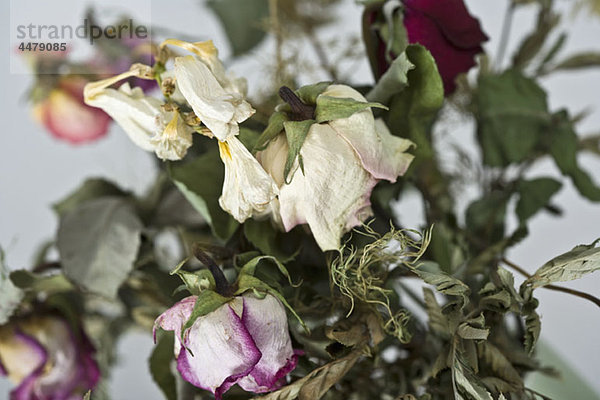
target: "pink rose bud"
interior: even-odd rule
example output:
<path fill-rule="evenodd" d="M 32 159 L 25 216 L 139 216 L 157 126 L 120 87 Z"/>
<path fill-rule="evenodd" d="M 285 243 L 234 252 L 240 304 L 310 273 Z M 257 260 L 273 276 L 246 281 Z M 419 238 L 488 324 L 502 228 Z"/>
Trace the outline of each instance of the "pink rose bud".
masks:
<path fill-rule="evenodd" d="M 47 97 L 34 105 L 33 112 L 35 118 L 56 137 L 74 144 L 80 144 L 97 140 L 106 134 L 111 120 L 109 116 L 102 110 L 86 105 L 83 100 L 83 89 L 87 81 L 80 77 L 68 77 L 61 80 L 56 88 L 52 89 Z"/>
<path fill-rule="evenodd" d="M 231 387 L 236 384 L 249 392 L 262 393 L 272 391 L 282 386 L 285 376 L 296 367 L 298 355 L 292 348 L 285 309 L 279 300 L 268 294 L 262 299 L 248 293 L 232 300 L 206 315 L 198 318 L 191 327 L 183 335 L 183 344 L 180 340 L 183 327 L 190 317 L 196 301 L 196 296 L 190 296 L 180 301 L 157 318 L 155 326 L 175 333 L 175 354 L 177 361 L 177 367 L 182 377 L 193 385 L 212 392 L 217 400 Z"/>
<path fill-rule="evenodd" d="M 100 372 L 97 364 L 92 357 L 95 350 L 82 330 L 75 333 L 63 318 L 52 316 L 32 316 L 25 319 L 20 319 L 0 327 L 0 375 L 6 375 L 17 386 L 10 394 L 10 400 L 69 400 L 82 399 L 84 394 L 98 383 Z"/>

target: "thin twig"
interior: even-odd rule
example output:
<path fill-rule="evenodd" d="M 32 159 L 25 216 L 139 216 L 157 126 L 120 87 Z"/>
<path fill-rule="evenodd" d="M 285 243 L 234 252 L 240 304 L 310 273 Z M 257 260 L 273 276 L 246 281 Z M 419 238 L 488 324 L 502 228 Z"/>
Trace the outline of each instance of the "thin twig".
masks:
<path fill-rule="evenodd" d="M 322 68 L 330 75 L 331 80 L 337 83 L 338 79 L 338 74 L 336 69 L 330 62 L 327 55 L 325 50 L 315 34 L 312 28 L 305 29 L 305 33 L 316 54 L 318 58 Z"/>
<path fill-rule="evenodd" d="M 276 43 L 276 78 L 278 85 L 284 82 L 284 68 L 285 68 L 283 60 L 283 39 L 280 25 L 279 21 L 278 8 L 278 0 L 269 0 L 269 11 L 270 27 L 275 37 Z"/>
<path fill-rule="evenodd" d="M 513 2 L 509 0 L 509 4 L 504 16 L 503 24 L 502 28 L 500 41 L 498 47 L 496 58 L 496 66 L 500 69 L 507 47 L 511 29 L 514 11 L 515 6 Z"/>
<path fill-rule="evenodd" d="M 570 294 L 590 301 L 600 307 L 600 299 L 590 294 L 576 290 L 553 285 L 543 285 L 542 288 Z M 505 258 L 502 258 L 502 262 L 518 272 L 528 278 L 533 276 L 530 274 L 521 267 L 510 261 Z"/>

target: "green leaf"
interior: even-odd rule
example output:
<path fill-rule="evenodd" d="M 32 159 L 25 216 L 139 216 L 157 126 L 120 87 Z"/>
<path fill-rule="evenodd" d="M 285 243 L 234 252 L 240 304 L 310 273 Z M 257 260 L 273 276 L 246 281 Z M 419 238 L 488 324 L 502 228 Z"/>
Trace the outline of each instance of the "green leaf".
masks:
<path fill-rule="evenodd" d="M 15 285 L 21 289 L 34 291 L 32 292 L 37 293 L 43 292 L 47 295 L 54 293 L 68 291 L 73 289 L 73 285 L 63 274 L 45 275 L 39 275 L 26 270 L 15 270 L 10 275 L 10 279 Z"/>
<path fill-rule="evenodd" d="M 408 87 L 393 97 L 390 104 L 389 119 L 391 132 L 401 132 L 417 144 L 417 152 L 427 153 L 432 151 L 426 133 L 443 104 L 444 98 L 443 84 L 434 59 L 428 50 L 419 45 L 409 45 L 406 49 L 406 55 L 409 62 L 414 65 L 414 69 L 408 71 Z"/>
<path fill-rule="evenodd" d="M 537 83 L 516 70 L 508 70 L 499 75 L 482 74 L 479 79 L 479 86 L 476 98 L 478 126 L 478 137 L 483 153 L 484 163 L 491 166 L 506 166 L 512 163 L 518 163 L 530 156 L 550 122 L 545 92 Z"/>
<path fill-rule="evenodd" d="M 496 242 L 500 241 L 504 238 L 505 226 L 504 219 L 505 221 L 506 208 L 510 195 L 501 191 L 492 191 L 482 198 L 474 201 L 468 207 L 465 214 L 466 225 L 472 234 L 484 241 L 491 242 Z"/>
<path fill-rule="evenodd" d="M 524 224 L 530 218 L 547 205 L 548 205 L 550 198 L 561 188 L 562 184 L 554 179 L 545 177 L 547 178 L 539 178 L 531 180 L 520 180 L 517 185 L 517 190 L 520 195 L 520 197 L 516 207 L 516 213 L 521 224 Z"/>
<path fill-rule="evenodd" d="M 207 5 L 217 15 L 226 34 L 232 49 L 233 56 L 238 56 L 251 50 L 261 42 L 265 36 L 266 32 L 261 26 L 264 19 L 268 17 L 269 13 L 269 9 L 268 0 L 208 0 Z"/>
<path fill-rule="evenodd" d="M 277 111 L 272 114 L 269 119 L 267 126 L 258 139 L 253 150 L 256 151 L 264 150 L 270 141 L 282 132 L 284 128 L 284 122 L 288 120 L 287 114 L 281 111 Z"/>
<path fill-rule="evenodd" d="M 62 200 L 52 206 L 53 208 L 58 215 L 61 216 L 85 202 L 96 198 L 110 196 L 123 196 L 128 194 L 114 184 L 101 178 L 93 178 L 85 181 L 82 186 L 77 189 Z"/>
<path fill-rule="evenodd" d="M 284 263 L 294 259 L 298 250 L 292 251 L 287 251 L 283 249 L 286 244 L 289 248 L 289 242 L 290 234 L 279 232 L 270 221 L 258 221 L 253 219 L 249 219 L 244 224 L 244 235 L 254 246 L 264 254 L 272 256 L 276 258 L 281 262 Z"/>
<path fill-rule="evenodd" d="M 481 400 L 493 400 L 491 394 L 481 385 L 480 381 L 473 373 L 467 364 L 461 359 L 460 354 L 456 353 L 454 358 L 454 362 L 452 366 L 452 372 L 454 376 L 454 380 L 455 384 L 454 389 L 455 399 L 458 400 L 474 399 Z"/>
<path fill-rule="evenodd" d="M 187 163 L 169 164 L 169 172 L 172 180 L 186 198 L 210 225 L 214 234 L 219 238 L 225 241 L 235 232 L 239 224 L 219 206 L 218 200 L 221 194 L 224 178 L 224 168 L 217 151 L 210 151 Z"/>
<path fill-rule="evenodd" d="M 519 48 L 513 58 L 513 64 L 515 68 L 523 68 L 527 66 L 531 60 L 535 58 L 535 57 L 543 47 L 550 33 L 558 24 L 560 19 L 558 15 L 553 12 L 549 2 L 545 2 L 546 4 L 542 5 L 538 14 L 536 29 L 528 35 L 522 42 Z"/>
<path fill-rule="evenodd" d="M 284 169 L 284 179 L 286 184 L 289 184 L 292 180 L 288 181 L 288 176 L 297 157 L 298 159 L 299 166 L 304 174 L 302 155 L 300 153 L 301 148 L 308 133 L 310 128 L 315 122 L 314 120 L 305 120 L 303 121 L 287 121 L 283 123 L 289 148 L 285 166 Z"/>
<path fill-rule="evenodd" d="M 115 297 L 118 289 L 133 269 L 140 244 L 140 236 L 143 226 L 133 208 L 127 201 L 117 198 L 104 197 L 84 203 L 68 213 L 61 219 L 57 236 L 57 247 L 60 254 L 62 267 L 67 277 L 80 286 L 94 293 L 110 297 Z"/>
<path fill-rule="evenodd" d="M 387 109 L 387 107 L 379 103 L 373 102 L 364 102 L 349 98 L 344 98 L 321 95 L 317 97 L 316 102 L 315 118 L 317 123 L 321 123 L 338 119 L 347 118 L 356 113 L 369 108 L 378 108 Z"/>
<path fill-rule="evenodd" d="M 197 319 L 210 313 L 231 300 L 231 298 L 225 297 L 212 290 L 204 290 L 198 294 L 195 304 L 189 319 L 184 325 L 182 331 L 182 340 L 186 332 L 194 323 Z"/>
<path fill-rule="evenodd" d="M 367 100 L 371 102 L 376 102 L 384 104 L 388 104 L 389 100 L 396 94 L 402 92 L 408 85 L 408 72 L 415 67 L 409 60 L 405 52 L 402 52 L 392 63 L 386 72 L 384 73 L 376 84 L 366 96 Z"/>
<path fill-rule="evenodd" d="M 461 338 L 469 340 L 486 340 L 489 335 L 489 329 L 474 326 L 468 321 L 467 321 L 460 324 L 457 329 L 457 333 Z"/>
<path fill-rule="evenodd" d="M 447 295 L 459 297 L 462 301 L 460 306 L 463 306 L 469 302 L 468 296 L 470 292 L 469 287 L 461 281 L 441 271 L 430 272 L 418 268 L 413 270 L 417 275 L 427 283 L 435 286 L 437 291 Z"/>
<path fill-rule="evenodd" d="M 552 70 L 575 70 L 585 68 L 596 67 L 600 67 L 600 53 L 596 52 L 586 52 L 573 55 L 562 61 L 557 64 Z"/>
<path fill-rule="evenodd" d="M 9 272 L 4 262 L 4 253 L 2 249 L 0 249 L 0 325 L 5 324 L 19 305 L 24 295 L 23 291 L 19 288 L 15 286 L 9 277 Z"/>
<path fill-rule="evenodd" d="M 307 85 L 303 86 L 295 91 L 295 93 L 302 101 L 304 103 L 308 105 L 317 105 L 317 99 L 321 93 L 325 91 L 333 82 L 328 81 L 324 81 L 315 84 Z"/>
<path fill-rule="evenodd" d="M 328 390 L 344 377 L 350 370 L 362 355 L 362 351 L 358 350 L 352 352 L 346 356 L 337 360 L 331 362 L 314 370 L 304 377 L 276 391 L 263 396 L 253 398 L 253 400 L 291 400 L 295 399 L 304 400 L 319 400 L 326 394 Z"/>
<path fill-rule="evenodd" d="M 570 120 L 566 111 L 562 111 L 557 113 L 553 116 L 554 120 L 553 128 L 549 132 L 550 137 L 549 150 L 556 164 L 563 174 L 569 176 L 580 194 L 592 201 L 600 201 L 600 188 L 595 184 L 587 173 L 580 168 L 577 161 L 578 141 L 577 135 Z"/>
<path fill-rule="evenodd" d="M 496 378 L 500 378 L 511 386 L 511 391 L 516 391 L 523 388 L 523 381 L 518 371 L 513 366 L 507 357 L 502 353 L 500 349 L 495 346 L 491 343 L 486 341 L 478 343 L 478 349 L 479 357 L 483 362 L 487 364 L 494 373 Z"/>
<path fill-rule="evenodd" d="M 161 334 L 157 343 L 153 350 L 149 360 L 149 367 L 152 378 L 164 395 L 167 400 L 177 400 L 176 380 L 174 376 L 171 372 L 171 366 L 173 359 L 174 338 L 172 334 Z"/>
<path fill-rule="evenodd" d="M 207 269 L 201 269 L 193 272 L 187 271 L 181 269 L 188 260 L 188 258 L 186 258 L 177 265 L 170 273 L 171 275 L 177 274 L 181 279 L 190 293 L 197 296 L 202 291 L 207 289 L 214 290 L 216 285 L 212 273 Z"/>
<path fill-rule="evenodd" d="M 449 338 L 452 334 L 452 332 L 450 332 L 447 317 L 443 314 L 442 309 L 438 303 L 433 292 L 429 288 L 423 287 L 424 296 L 424 300 L 429 320 L 429 326 L 432 331 L 443 337 Z"/>
<path fill-rule="evenodd" d="M 572 250 L 556 257 L 549 261 L 536 271 L 535 274 L 526 280 L 523 285 L 531 284 L 532 288 L 536 288 L 557 282 L 567 281 L 576 279 L 600 269 L 600 248 L 595 245 L 600 242 L 600 238 L 589 245 L 581 245 L 577 246 Z"/>

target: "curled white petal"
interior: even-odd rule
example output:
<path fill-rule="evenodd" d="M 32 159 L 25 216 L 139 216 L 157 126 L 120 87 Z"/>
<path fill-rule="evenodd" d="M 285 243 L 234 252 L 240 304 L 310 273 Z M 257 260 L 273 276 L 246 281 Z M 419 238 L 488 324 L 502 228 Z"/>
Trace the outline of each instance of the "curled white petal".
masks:
<path fill-rule="evenodd" d="M 253 114 L 254 110 L 248 102 L 244 100 L 243 94 L 239 93 L 238 87 L 229 85 L 224 88 L 208 65 L 193 56 L 176 57 L 174 71 L 178 88 L 191 106 L 194 112 L 219 140 L 223 141 L 239 133 L 238 123 L 243 122 Z M 223 74 L 221 80 L 225 79 Z"/>
<path fill-rule="evenodd" d="M 414 144 L 409 140 L 392 135 L 382 120 L 375 121 L 370 109 L 355 113 L 347 118 L 330 121 L 329 123 L 355 150 L 365 168 L 376 178 L 395 182 L 397 177 L 404 174 L 412 160 L 413 156 L 405 152 Z M 350 98 L 363 102 L 368 101 L 358 92 L 347 85 L 331 85 L 320 95 L 344 98 Z"/>
<path fill-rule="evenodd" d="M 92 97 L 85 99 L 86 104 L 100 108 L 108 114 L 120 125 L 135 144 L 147 151 L 153 151 L 154 149 L 151 139 L 159 128 L 160 124 L 162 110 L 161 109 L 162 102 L 158 99 L 144 95 L 143 91 L 137 87 L 132 89 L 127 82 L 118 88 L 120 89 L 107 88 L 100 90 Z"/>
<path fill-rule="evenodd" d="M 220 206 L 234 217 L 237 221 L 242 222 L 256 214 L 263 213 L 278 193 L 277 186 L 271 177 L 239 140 L 235 137 L 231 137 L 227 141 L 219 142 L 220 155 L 225 165 L 225 175 L 222 194 L 219 200 Z"/>

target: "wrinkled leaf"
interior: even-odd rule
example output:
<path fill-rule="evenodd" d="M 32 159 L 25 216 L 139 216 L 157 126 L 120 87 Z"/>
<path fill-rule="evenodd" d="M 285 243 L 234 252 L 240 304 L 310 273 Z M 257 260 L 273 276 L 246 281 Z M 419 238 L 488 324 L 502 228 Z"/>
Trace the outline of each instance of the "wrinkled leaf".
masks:
<path fill-rule="evenodd" d="M 270 221 L 258 221 L 253 219 L 249 219 L 244 224 L 244 233 L 246 238 L 258 249 L 264 254 L 276 257 L 280 262 L 284 263 L 293 259 L 297 251 L 286 251 L 290 243 L 284 243 L 285 239 L 289 239 L 289 233 L 281 233 L 274 227 Z M 284 251 L 284 245 L 287 245 Z"/>
<path fill-rule="evenodd" d="M 300 400 L 320 400 L 330 388 L 343 378 L 346 374 L 354 365 L 362 355 L 362 351 L 353 351 L 352 353 L 340 359 L 331 362 L 321 367 L 314 370 L 304 377 L 276 391 L 260 397 L 255 397 L 254 400 L 292 400 L 297 398 Z"/>
<path fill-rule="evenodd" d="M 469 287 L 461 281 L 441 271 L 434 272 L 430 272 L 420 269 L 414 269 L 414 272 L 427 283 L 435 286 L 437 291 L 447 295 L 459 297 L 462 301 L 462 305 L 469 303 L 468 295 L 470 291 Z"/>
<path fill-rule="evenodd" d="M 587 52 L 573 55 L 562 61 L 557 64 L 554 68 L 554 70 L 571 70 L 594 67 L 600 67 L 600 53 L 594 52 Z"/>
<path fill-rule="evenodd" d="M 512 364 L 500 350 L 500 349 L 487 341 L 478 343 L 478 352 L 482 361 L 487 364 L 494 373 L 496 377 L 500 378 L 511 385 L 512 392 L 523 388 L 523 381 L 518 371 L 514 368 Z"/>
<path fill-rule="evenodd" d="M 423 287 L 424 299 L 429 320 L 429 326 L 432 331 L 444 337 L 449 337 L 452 333 L 449 329 L 449 325 L 446 316 L 442 313 L 442 309 L 438 303 L 433 292 L 429 288 Z"/>
<path fill-rule="evenodd" d="M 57 236 L 57 247 L 60 254 L 62 267 L 67 277 L 83 288 L 95 293 L 110 297 L 115 297 L 118 289 L 133 269 L 140 244 L 140 236 L 143 225 L 131 205 L 123 199 L 105 197 L 84 203 L 67 214 L 61 219 Z"/>
<path fill-rule="evenodd" d="M 318 96 L 328 88 L 332 83 L 328 81 L 324 81 L 315 84 L 307 85 L 303 86 L 295 91 L 295 94 L 301 99 L 303 103 L 310 105 L 316 105 Z"/>
<path fill-rule="evenodd" d="M 576 279 L 600 269 L 600 247 L 595 247 L 600 240 L 599 239 L 589 245 L 581 245 L 577 246 L 572 250 L 556 257 L 549 261 L 536 271 L 534 275 L 527 279 L 523 285 L 531 284 L 532 288 L 536 288 L 557 282 L 567 281 Z"/>
<path fill-rule="evenodd" d="M 198 294 L 195 304 L 189 319 L 184 325 L 182 331 L 182 336 L 185 336 L 186 332 L 194 323 L 197 319 L 210 313 L 231 300 L 231 299 L 221 295 L 212 290 L 204 290 Z M 183 339 L 181 342 L 184 343 Z"/>

